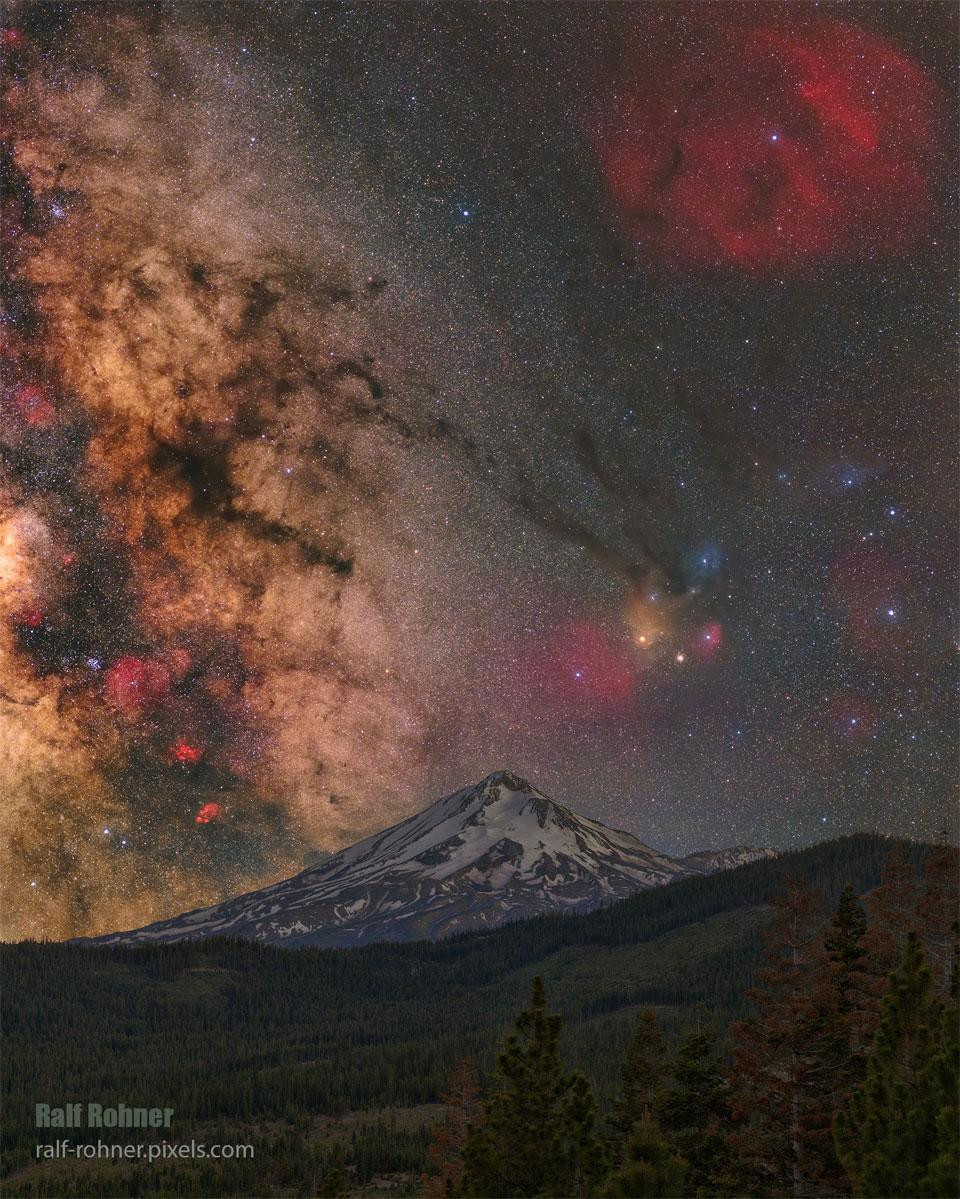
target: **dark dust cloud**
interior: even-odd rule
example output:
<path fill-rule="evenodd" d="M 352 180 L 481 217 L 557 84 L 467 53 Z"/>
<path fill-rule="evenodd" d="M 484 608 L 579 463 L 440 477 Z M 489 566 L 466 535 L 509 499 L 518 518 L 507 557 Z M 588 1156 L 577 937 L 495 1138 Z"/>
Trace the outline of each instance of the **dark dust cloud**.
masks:
<path fill-rule="evenodd" d="M 0 329 L 0 789 L 3 801 L 3 936 L 66 936 L 136 925 L 270 882 L 500 766 L 520 770 L 560 799 L 669 851 L 740 842 L 793 845 L 860 828 L 929 837 L 954 819 L 956 652 L 955 180 L 950 159 L 951 5 L 72 4 L 8 4 L 2 23 L 3 308 Z"/>

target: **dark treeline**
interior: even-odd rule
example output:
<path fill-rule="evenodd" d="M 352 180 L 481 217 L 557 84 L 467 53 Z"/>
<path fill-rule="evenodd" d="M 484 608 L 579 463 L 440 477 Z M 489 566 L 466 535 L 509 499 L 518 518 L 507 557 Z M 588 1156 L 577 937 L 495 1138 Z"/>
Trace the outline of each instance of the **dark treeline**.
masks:
<path fill-rule="evenodd" d="M 775 902 L 775 918 L 762 934 L 765 947 L 745 1018 L 729 1025 L 727 1053 L 702 1026 L 689 1029 L 669 1052 L 655 1013 L 648 1008 L 638 1019 L 622 1064 L 619 1094 L 604 1119 L 587 1075 L 567 1069 L 558 1050 L 562 1018 L 548 1013 L 542 979 L 534 978 L 530 1005 L 518 1016 L 482 1089 L 469 1058 L 456 1064 L 445 1099 L 445 1116 L 435 1127 L 424 1184 L 428 1199 L 504 1199 L 545 1197 L 780 1197 L 808 1199 L 853 1195 L 876 1199 L 953 1199 L 960 1191 L 960 1061 L 958 1057 L 958 899 L 956 850 L 941 846 L 929 856 L 920 893 L 903 854 L 892 853 L 880 885 L 866 897 L 866 913 L 851 886 L 844 888 L 829 919 L 821 895 L 803 879 L 793 878 Z"/>
<path fill-rule="evenodd" d="M 670 884 L 586 916 L 542 918 L 438 943 L 384 944 L 348 950 L 281 950 L 229 939 L 132 949 L 26 943 L 2 948 L 5 1050 L 3 1151 L 4 1195 L 252 1195 L 337 1193 L 341 1178 L 361 1187 L 379 1173 L 418 1178 L 427 1165 L 426 1109 L 408 1120 L 390 1113 L 440 1102 L 455 1062 L 466 1055 L 490 1070 L 499 1031 L 523 1003 L 535 974 L 543 976 L 566 1026 L 561 1051 L 565 1069 L 583 1069 L 604 1113 L 611 1111 L 638 1010 L 652 1006 L 668 1042 L 674 1043 L 695 1018 L 725 1054 L 728 1023 L 749 1016 L 747 992 L 760 960 L 762 931 L 775 916 L 771 905 L 791 876 L 817 886 L 832 909 L 848 884 L 856 896 L 877 888 L 893 842 L 864 834 L 719 874 Z M 254 1162 L 164 1164 L 153 1168 L 31 1167 L 38 1135 L 32 1123 L 35 1102 L 90 1102 L 174 1106 L 177 1118 L 169 1139 L 256 1143 Z M 930 847 L 900 845 L 902 871 L 917 879 Z M 111 1132 L 110 1141 L 141 1140 L 144 1133 Z M 95 1141 L 97 1133 L 79 1129 L 74 1139 Z M 174 1170 L 177 1188 L 157 1182 Z M 322 1118 L 332 1126 L 320 1137 L 316 1122 Z"/>

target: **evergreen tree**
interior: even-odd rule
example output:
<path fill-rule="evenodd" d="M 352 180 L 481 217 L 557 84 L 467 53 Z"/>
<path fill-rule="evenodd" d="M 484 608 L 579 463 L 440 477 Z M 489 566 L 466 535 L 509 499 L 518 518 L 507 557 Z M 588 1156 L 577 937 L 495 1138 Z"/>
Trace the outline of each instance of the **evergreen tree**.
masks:
<path fill-rule="evenodd" d="M 566 1157 L 566 1175 L 571 1181 L 570 1196 L 588 1196 L 596 1193 L 594 1187 L 608 1174 L 605 1148 L 599 1132 L 597 1104 L 591 1085 L 583 1073 L 577 1072 L 571 1076 L 569 1088 L 563 1103 L 562 1119 Z"/>
<path fill-rule="evenodd" d="M 636 1021 L 632 1038 L 621 1065 L 621 1088 L 610 1119 L 613 1138 L 615 1160 L 620 1162 L 626 1144 L 636 1124 L 642 1119 L 649 1116 L 654 1093 L 662 1081 L 665 1050 L 663 1038 L 655 1012 L 647 1007 L 640 1014 Z"/>
<path fill-rule="evenodd" d="M 686 1180 L 689 1195 L 723 1189 L 734 1167 L 726 1134 L 730 1119 L 728 1103 L 730 1089 L 723 1066 L 714 1049 L 713 1038 L 709 1032 L 693 1030 L 682 1037 L 671 1063 L 672 1085 L 658 1091 L 654 1099 L 653 1110 L 657 1122 L 668 1142 L 688 1164 Z"/>
<path fill-rule="evenodd" d="M 687 1182 L 688 1164 L 665 1140 L 648 1114 L 637 1123 L 627 1144 L 621 1168 L 611 1181 L 607 1194 L 613 1199 L 683 1199 L 691 1193 Z"/>
<path fill-rule="evenodd" d="M 442 1097 L 445 1108 L 443 1118 L 432 1130 L 432 1140 L 427 1150 L 427 1156 L 433 1171 L 423 1176 L 425 1199 L 442 1199 L 454 1192 L 462 1179 L 463 1171 L 462 1153 L 465 1146 L 468 1127 L 477 1114 L 480 1093 L 473 1062 L 468 1058 L 462 1058 L 454 1065 L 447 1091 Z"/>
<path fill-rule="evenodd" d="M 844 1007 L 851 1007 L 851 996 L 856 987 L 857 974 L 862 973 L 864 962 L 863 940 L 867 929 L 867 920 L 851 886 L 847 884 L 841 893 L 836 910 L 825 931 L 824 946 L 831 959 L 836 965 Z"/>
<path fill-rule="evenodd" d="M 342 1166 L 337 1165 L 327 1174 L 317 1191 L 317 1195 L 322 1199 L 341 1199 L 349 1194 L 350 1190 L 349 1183 L 346 1173 Z"/>
<path fill-rule="evenodd" d="M 864 948 L 875 973 L 876 1015 L 873 1027 L 869 1030 L 871 1042 L 879 1016 L 880 1003 L 890 975 L 900 965 L 909 931 L 916 925 L 917 886 L 916 871 L 907 857 L 902 843 L 896 841 L 889 851 L 882 870 L 880 884 L 865 896 L 865 904 L 868 915 L 868 926 L 864 939 Z"/>
<path fill-rule="evenodd" d="M 798 1137 L 803 1149 L 807 1185 L 834 1193 L 849 1193 L 851 1184 L 836 1155 L 832 1129 L 834 1111 L 845 1103 L 851 1091 L 863 1078 L 867 1048 L 867 1028 L 871 1025 L 874 1002 L 872 978 L 863 943 L 867 927 L 865 915 L 850 884 L 840 894 L 836 911 L 824 929 L 820 952 L 813 955 L 810 993 L 797 1030 L 797 1043 L 805 1061 L 805 1086 L 798 1122 Z"/>
<path fill-rule="evenodd" d="M 952 1199 L 960 1192 L 960 1002 L 958 998 L 959 969 L 957 939 L 960 927 L 954 922 L 954 949 L 949 1002 L 944 1007 L 941 1020 L 940 1041 L 922 1075 L 921 1086 L 934 1114 L 937 1151 L 921 1179 L 921 1194 Z"/>
<path fill-rule="evenodd" d="M 916 915 L 916 927 L 922 942 L 933 980 L 935 992 L 942 998 L 946 998 L 951 974 L 953 942 L 953 925 L 957 918 L 960 890 L 958 886 L 958 874 L 960 867 L 957 848 L 947 843 L 946 838 L 934 847 L 924 863 L 923 890 L 917 904 Z"/>
<path fill-rule="evenodd" d="M 464 1153 L 464 1171 L 459 1193 L 478 1199 L 537 1196 L 581 1196 L 595 1190 L 604 1172 L 596 1126 L 595 1103 L 585 1078 L 564 1072 L 558 1048 L 561 1017 L 547 1013 L 542 979 L 534 979 L 530 1006 L 517 1017 L 514 1030 L 507 1035 L 483 1104 L 482 1116 L 469 1127 Z"/>
<path fill-rule="evenodd" d="M 942 1024 L 940 1007 L 933 994 L 933 980 L 917 935 L 910 933 L 901 967 L 890 977 L 874 1045 L 867 1061 L 865 1082 L 853 1094 L 847 1106 L 838 1110 L 835 1121 L 836 1153 L 854 1182 L 854 1194 L 881 1199 L 894 1195 L 920 1198 L 935 1193 L 924 1189 L 926 1177 L 938 1157 L 937 1126 L 942 1096 L 929 1094 L 927 1088 L 936 1066 Z"/>
<path fill-rule="evenodd" d="M 803 1195 L 818 1163 L 812 1162 L 807 1140 L 807 1121 L 819 1088 L 812 1085 L 811 1072 L 817 1067 L 810 1049 L 810 1017 L 815 961 L 821 952 L 822 900 L 802 879 L 790 879 L 785 894 L 774 901 L 775 918 L 764 934 L 764 966 L 756 973 L 759 985 L 747 991 L 756 1013 L 734 1025 L 733 1113 L 736 1125 L 729 1138 L 754 1191 Z"/>

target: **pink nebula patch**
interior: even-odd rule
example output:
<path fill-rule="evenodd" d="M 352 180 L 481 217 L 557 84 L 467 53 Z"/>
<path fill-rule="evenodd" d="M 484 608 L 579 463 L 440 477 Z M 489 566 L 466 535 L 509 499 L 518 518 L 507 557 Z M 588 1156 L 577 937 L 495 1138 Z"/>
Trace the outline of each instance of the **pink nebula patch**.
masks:
<path fill-rule="evenodd" d="M 12 394 L 11 405 L 17 417 L 31 427 L 46 428 L 53 424 L 56 418 L 56 410 L 49 398 L 45 388 L 38 384 L 32 383 L 18 386 Z"/>
<path fill-rule="evenodd" d="M 104 679 L 104 695 L 107 702 L 125 716 L 133 717 L 145 714 L 160 704 L 170 692 L 170 673 L 163 664 L 149 658 L 130 656 L 122 656 L 106 671 Z"/>
<path fill-rule="evenodd" d="M 941 91 L 919 64 L 892 43 L 851 23 L 784 9 L 745 25 L 721 6 L 703 6 L 696 47 L 671 55 L 645 48 L 656 40 L 639 43 L 618 87 L 612 111 L 596 140 L 614 209 L 624 233 L 642 249 L 681 265 L 777 271 L 807 263 L 903 249 L 925 232 L 937 208 L 933 179 L 938 151 Z"/>
<path fill-rule="evenodd" d="M 630 650 L 598 625 L 585 620 L 563 625 L 554 631 L 543 646 L 534 652 L 524 669 L 540 698 L 548 707 L 583 713 L 585 717 L 593 713 L 619 709 L 629 701 L 635 692 L 638 680 L 637 667 Z"/>
<path fill-rule="evenodd" d="M 184 739 L 179 739 L 170 746 L 170 755 L 174 761 L 187 765 L 198 763 L 203 754 L 202 748 Z"/>
<path fill-rule="evenodd" d="M 223 814 L 223 806 L 214 802 L 207 802 L 200 808 L 195 817 L 195 823 L 202 825 L 211 823 L 221 818 Z"/>

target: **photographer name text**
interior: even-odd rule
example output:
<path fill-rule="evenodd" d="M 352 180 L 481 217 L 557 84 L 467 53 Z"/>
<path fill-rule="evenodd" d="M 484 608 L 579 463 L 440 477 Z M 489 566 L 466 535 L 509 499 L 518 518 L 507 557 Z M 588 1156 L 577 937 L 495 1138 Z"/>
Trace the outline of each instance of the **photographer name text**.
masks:
<path fill-rule="evenodd" d="M 89 1128 L 170 1128 L 175 1109 L 168 1107 L 137 1107 L 121 1103 L 111 1106 L 90 1102 L 75 1102 L 59 1106 L 43 1103 L 35 1104 L 36 1128 L 70 1129 Z"/>

